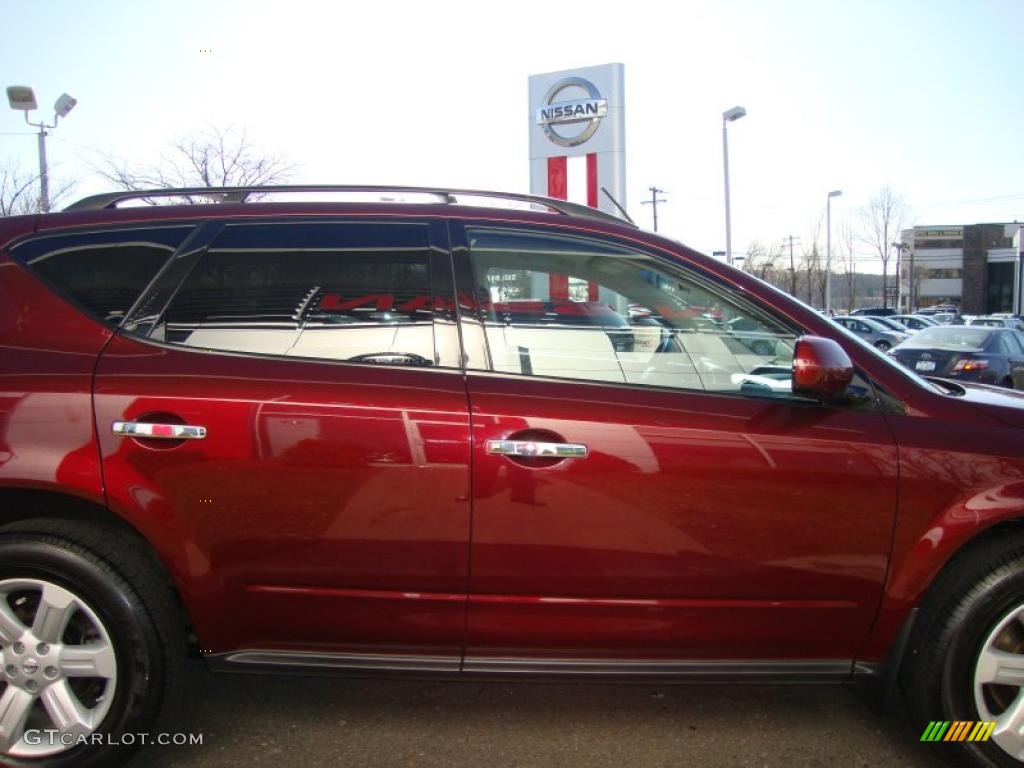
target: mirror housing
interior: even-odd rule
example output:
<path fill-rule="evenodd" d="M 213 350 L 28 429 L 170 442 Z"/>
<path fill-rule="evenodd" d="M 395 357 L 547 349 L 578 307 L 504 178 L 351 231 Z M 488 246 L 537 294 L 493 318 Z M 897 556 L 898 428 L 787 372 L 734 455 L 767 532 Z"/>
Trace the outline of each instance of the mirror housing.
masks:
<path fill-rule="evenodd" d="M 792 371 L 792 389 L 794 394 L 828 400 L 840 396 L 852 380 L 854 371 L 852 362 L 841 346 L 833 340 L 815 336 L 804 336 L 797 339 L 794 349 Z"/>

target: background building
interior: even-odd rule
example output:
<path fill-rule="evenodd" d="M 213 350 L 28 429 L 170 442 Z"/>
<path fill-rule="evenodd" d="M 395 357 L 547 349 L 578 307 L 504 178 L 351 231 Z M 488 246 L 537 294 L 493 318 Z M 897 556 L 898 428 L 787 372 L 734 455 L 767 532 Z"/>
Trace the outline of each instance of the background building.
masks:
<path fill-rule="evenodd" d="M 1020 224 L 995 223 L 951 226 L 919 226 L 902 232 L 902 242 L 907 246 L 900 269 L 900 308 L 907 311 L 939 304 L 955 304 L 964 314 L 982 314 L 1013 311 L 1015 275 L 1017 255 L 1014 239 Z"/>

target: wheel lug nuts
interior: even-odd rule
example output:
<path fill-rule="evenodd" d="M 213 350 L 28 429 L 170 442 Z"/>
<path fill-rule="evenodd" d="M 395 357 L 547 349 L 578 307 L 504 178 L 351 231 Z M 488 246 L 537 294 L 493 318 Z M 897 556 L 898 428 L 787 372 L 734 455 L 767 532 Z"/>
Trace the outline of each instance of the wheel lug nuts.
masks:
<path fill-rule="evenodd" d="M 12 678 L 16 677 L 17 673 L 17 668 L 13 665 L 6 665 L 5 671 L 8 676 Z"/>
<path fill-rule="evenodd" d="M 48 654 L 50 649 L 48 644 L 44 642 L 45 643 L 40 643 L 37 647 L 37 651 L 39 655 L 44 655 Z"/>
<path fill-rule="evenodd" d="M 47 666 L 44 670 L 44 675 L 49 679 L 54 679 L 58 676 L 59 670 L 54 666 Z"/>
<path fill-rule="evenodd" d="M 34 680 L 30 680 L 26 682 L 26 687 L 28 691 L 35 692 L 38 688 L 38 683 Z"/>
<path fill-rule="evenodd" d="M 25 649 L 25 647 L 23 643 L 19 641 L 14 643 L 12 647 L 15 654 L 19 655 L 23 653 Z"/>

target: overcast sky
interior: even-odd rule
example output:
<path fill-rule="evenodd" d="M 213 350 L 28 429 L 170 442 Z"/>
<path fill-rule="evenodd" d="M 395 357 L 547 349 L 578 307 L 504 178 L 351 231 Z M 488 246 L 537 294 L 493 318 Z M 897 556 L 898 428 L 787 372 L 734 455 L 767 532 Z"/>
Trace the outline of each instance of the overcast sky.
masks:
<path fill-rule="evenodd" d="M 527 78 L 532 74 L 611 62 L 625 64 L 628 210 L 642 226 L 651 227 L 650 206 L 639 205 L 651 184 L 664 188 L 669 202 L 659 210 L 660 231 L 705 252 L 724 249 L 721 112 L 743 104 L 749 115 L 730 126 L 734 251 L 743 251 L 754 237 L 769 245 L 793 234 L 807 243 L 832 188 L 845 191 L 833 205 L 834 224 L 857 210 L 885 183 L 905 196 L 917 225 L 1009 221 L 1024 218 L 1024 3 L 1020 0 L 922 0 L 663 2 L 351 2 L 96 2 L 0 0 L 0 73 L 3 83 L 34 86 L 44 116 L 63 90 L 80 102 L 47 143 L 54 177 L 76 180 L 78 197 L 108 188 L 89 166 L 99 151 L 134 162 L 152 163 L 173 139 L 215 126 L 245 126 L 256 144 L 297 164 L 296 182 L 427 185 L 529 191 Z M 18 161 L 26 172 L 37 167 L 36 142 L 18 112 L 0 108 L 0 161 Z"/>

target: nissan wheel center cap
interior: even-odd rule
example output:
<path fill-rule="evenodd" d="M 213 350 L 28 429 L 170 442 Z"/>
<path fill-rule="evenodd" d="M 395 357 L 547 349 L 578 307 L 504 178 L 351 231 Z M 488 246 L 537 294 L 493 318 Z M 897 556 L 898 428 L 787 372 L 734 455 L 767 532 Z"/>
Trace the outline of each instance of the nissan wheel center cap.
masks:
<path fill-rule="evenodd" d="M 608 113 L 607 101 L 592 83 L 582 77 L 569 77 L 555 83 L 547 92 L 543 105 L 537 109 L 536 121 L 543 129 L 546 135 L 553 143 L 565 147 L 573 147 L 581 145 L 593 136 L 599 127 L 601 121 Z M 585 97 L 570 100 L 556 101 L 559 95 L 567 89 L 582 90 Z M 583 125 L 582 130 L 573 135 L 566 135 L 555 130 L 555 125 Z"/>

